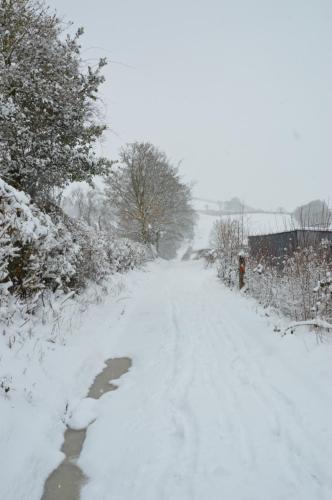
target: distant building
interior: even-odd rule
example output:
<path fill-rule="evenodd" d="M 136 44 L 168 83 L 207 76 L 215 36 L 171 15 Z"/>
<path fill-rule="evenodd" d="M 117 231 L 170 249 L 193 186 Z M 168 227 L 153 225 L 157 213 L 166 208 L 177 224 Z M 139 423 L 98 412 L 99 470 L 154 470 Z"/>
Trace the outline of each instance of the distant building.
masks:
<path fill-rule="evenodd" d="M 270 234 L 249 236 L 248 240 L 250 255 L 257 257 L 261 256 L 280 257 L 287 253 L 292 253 L 298 248 L 313 247 L 317 246 L 324 240 L 331 242 L 331 249 L 332 247 L 332 231 L 322 230 L 300 229 L 302 230 L 294 230 Z"/>

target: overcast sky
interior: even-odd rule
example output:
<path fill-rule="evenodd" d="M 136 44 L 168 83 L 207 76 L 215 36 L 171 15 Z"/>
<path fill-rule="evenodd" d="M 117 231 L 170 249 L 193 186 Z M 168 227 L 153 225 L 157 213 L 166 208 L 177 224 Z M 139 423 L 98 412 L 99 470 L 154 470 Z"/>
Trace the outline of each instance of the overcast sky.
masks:
<path fill-rule="evenodd" d="M 62 16 L 85 28 L 83 43 L 83 57 L 92 64 L 98 55 L 107 57 L 110 63 L 105 72 L 107 79 L 102 91 L 107 121 L 112 131 L 107 133 L 102 147 L 104 153 L 115 159 L 121 144 L 138 140 L 150 141 L 164 150 L 175 163 L 182 161 L 181 170 L 186 179 L 196 181 L 195 194 L 202 197 L 223 200 L 237 195 L 248 204 L 265 208 L 281 206 L 292 209 L 297 205 L 317 198 L 332 199 L 332 0 L 97 0 L 93 2 L 78 0 L 47 0 Z"/>

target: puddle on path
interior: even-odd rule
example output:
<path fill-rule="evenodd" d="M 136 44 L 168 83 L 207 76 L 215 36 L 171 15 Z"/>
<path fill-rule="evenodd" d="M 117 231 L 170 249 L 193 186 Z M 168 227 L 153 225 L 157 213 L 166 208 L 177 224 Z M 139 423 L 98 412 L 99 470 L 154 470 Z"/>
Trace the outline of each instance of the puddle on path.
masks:
<path fill-rule="evenodd" d="M 97 375 L 92 385 L 89 390 L 87 397 L 95 399 L 98 399 L 105 393 L 118 388 L 116 385 L 108 383 L 119 378 L 129 370 L 132 364 L 131 359 L 126 357 L 122 358 L 117 358 L 111 359 L 106 361 L 106 366 L 102 372 Z"/>
<path fill-rule="evenodd" d="M 65 432 L 63 444 L 61 450 L 65 455 L 65 459 L 50 475 L 45 483 L 43 495 L 41 500 L 79 500 L 81 488 L 87 480 L 87 478 L 75 462 L 79 458 L 86 437 L 87 429 L 75 430 L 68 428 Z M 124 357 L 106 360 L 106 366 L 102 372 L 97 375 L 89 390 L 87 397 L 95 399 L 99 399 L 103 394 L 115 390 L 119 387 L 109 382 L 118 379 L 130 369 L 132 362 L 130 358 Z"/>

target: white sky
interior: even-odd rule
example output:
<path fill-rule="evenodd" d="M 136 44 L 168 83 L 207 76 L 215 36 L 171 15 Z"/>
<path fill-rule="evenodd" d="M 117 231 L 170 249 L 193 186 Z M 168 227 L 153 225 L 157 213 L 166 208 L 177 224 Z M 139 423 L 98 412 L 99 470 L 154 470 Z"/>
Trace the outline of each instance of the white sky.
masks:
<path fill-rule="evenodd" d="M 83 57 L 92 63 L 97 56 L 106 56 L 111 62 L 105 72 L 107 82 L 102 89 L 108 125 L 113 129 L 106 136 L 102 147 L 104 153 L 114 158 L 123 143 L 138 140 L 150 141 L 165 151 L 174 162 L 182 161 L 181 169 L 186 179 L 196 181 L 195 195 L 223 200 L 237 195 L 248 204 L 265 208 L 273 208 L 281 205 L 292 210 L 296 205 L 318 198 L 332 199 L 332 0 L 98 0 L 94 2 L 78 0 L 47 0 L 65 18 L 85 27 L 83 42 Z"/>

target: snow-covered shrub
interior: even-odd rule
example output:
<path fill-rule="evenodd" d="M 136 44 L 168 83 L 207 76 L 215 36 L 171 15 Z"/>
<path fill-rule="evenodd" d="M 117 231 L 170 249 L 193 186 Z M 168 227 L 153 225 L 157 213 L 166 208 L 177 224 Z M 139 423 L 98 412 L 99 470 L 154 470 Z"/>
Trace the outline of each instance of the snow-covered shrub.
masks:
<path fill-rule="evenodd" d="M 248 259 L 246 273 L 247 291 L 252 295 L 265 307 L 273 307 L 294 320 L 299 321 L 320 317 L 326 319 L 331 318 L 331 293 L 330 272 L 332 268 L 332 257 L 330 248 L 322 243 L 318 248 L 300 248 L 295 252 L 280 259 L 262 258 L 258 262 L 253 258 Z"/>
<path fill-rule="evenodd" d="M 214 224 L 210 238 L 214 253 L 218 262 L 218 276 L 227 286 L 232 287 L 239 282 L 238 272 L 239 252 L 244 248 L 244 226 L 243 222 L 229 218 L 217 220 Z"/>
<path fill-rule="evenodd" d="M 288 317 L 297 321 L 301 321 L 316 318 L 332 320 L 332 253 L 331 242 L 324 241 L 317 247 L 306 247 L 298 248 L 295 252 L 276 258 L 269 255 L 257 257 L 246 256 L 245 291 L 257 299 L 264 307 L 272 307 Z M 224 284 L 232 288 L 239 283 L 239 250 L 243 248 L 241 234 L 241 227 L 237 226 L 237 221 L 227 220 L 216 221 L 211 237 L 212 246 L 217 255 L 217 268 L 218 276 Z"/>
<path fill-rule="evenodd" d="M 97 248 L 95 254 L 106 252 L 107 266 L 110 272 L 123 272 L 138 266 L 150 257 L 147 246 L 141 244 L 128 239 L 119 237 L 116 225 L 116 216 L 113 208 L 103 189 L 98 188 L 85 185 L 83 186 L 78 184 L 76 188 L 69 191 L 62 199 L 62 206 L 65 212 L 71 216 L 68 220 L 71 226 L 71 232 L 85 234 L 83 241 L 92 237 L 92 241 L 97 241 Z M 96 261 L 98 262 L 106 259 L 104 255 Z"/>
<path fill-rule="evenodd" d="M 107 252 L 110 264 L 111 264 L 113 272 L 124 272 L 139 266 L 149 258 L 148 248 L 144 245 L 124 238 L 111 241 L 107 243 Z"/>
<path fill-rule="evenodd" d="M 50 217 L 33 204 L 28 196 L 10 186 L 0 179 L 0 305 L 2 313 L 8 318 L 12 306 L 14 312 L 16 306 L 25 304 L 25 311 L 32 310 L 44 288 L 54 289 L 61 287 L 66 288 L 76 271 L 76 264 L 80 249 L 78 245 L 73 242 L 70 234 L 64 225 L 55 226 Z"/>
<path fill-rule="evenodd" d="M 60 224 L 56 226 L 48 215 L 42 212 L 37 206 L 33 204 L 28 196 L 10 186 L 0 179 L 0 230 L 1 282 L 4 288 L 13 290 L 23 297 L 29 295 L 46 286 L 57 288 L 61 282 L 66 283 L 75 273 L 75 264 L 80 248 L 74 244 L 66 228 Z"/>
<path fill-rule="evenodd" d="M 100 283 L 104 278 L 113 273 L 126 271 L 140 265 L 147 257 L 145 246 L 125 240 L 111 240 L 105 233 L 95 230 L 83 222 L 66 216 L 58 207 L 49 204 L 47 214 L 32 203 L 29 196 L 15 189 L 0 179 L 0 320 L 8 321 L 19 309 L 27 313 L 32 312 L 44 290 L 62 290 L 66 292 L 82 288 L 90 280 Z"/>
<path fill-rule="evenodd" d="M 149 258 L 147 246 L 124 238 L 117 238 L 113 235 L 93 228 L 82 221 L 78 219 L 73 219 L 61 213 L 60 219 L 70 233 L 73 242 L 79 246 L 80 250 L 76 263 L 76 271 L 71 281 L 75 284 L 75 288 L 84 286 L 89 279 L 98 283 L 109 275 L 118 272 L 125 272 L 139 266 Z"/>
<path fill-rule="evenodd" d="M 332 272 L 327 272 L 325 277 L 318 282 L 317 286 L 314 290 L 315 294 L 316 294 L 317 298 L 315 306 L 316 312 L 318 317 L 323 317 L 332 324 Z"/>
<path fill-rule="evenodd" d="M 86 285 L 87 281 L 91 280 L 97 282 L 99 282 L 111 273 L 112 269 L 109 260 L 106 249 L 107 245 L 104 234 L 94 230 L 84 222 L 79 220 L 73 219 L 67 216 L 60 210 L 56 216 L 52 215 L 52 219 L 60 226 L 63 224 L 67 232 L 71 235 L 72 243 L 78 246 L 79 250 L 76 262 L 75 274 L 71 277 L 71 288 L 78 289 Z"/>
<path fill-rule="evenodd" d="M 232 289 L 238 282 L 238 271 L 235 262 L 224 256 L 220 258 L 218 265 L 218 278 L 226 285 Z"/>
<path fill-rule="evenodd" d="M 72 236 L 73 241 L 80 246 L 80 251 L 76 267 L 76 272 L 73 278 L 78 287 L 84 286 L 88 280 L 99 282 L 108 275 L 118 272 L 125 272 L 139 266 L 148 259 L 148 250 L 145 245 L 123 238 L 118 238 L 112 233 L 96 229 L 79 219 L 68 217 L 60 210 L 60 215 L 56 217 L 52 216 L 53 220 L 59 219 L 59 223 L 63 222 Z"/>

